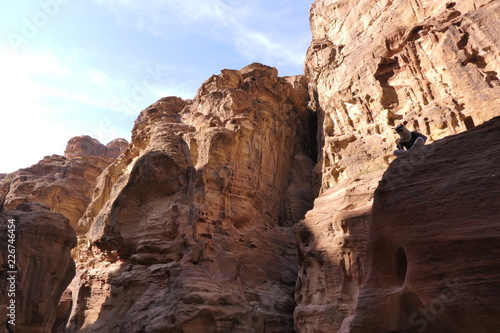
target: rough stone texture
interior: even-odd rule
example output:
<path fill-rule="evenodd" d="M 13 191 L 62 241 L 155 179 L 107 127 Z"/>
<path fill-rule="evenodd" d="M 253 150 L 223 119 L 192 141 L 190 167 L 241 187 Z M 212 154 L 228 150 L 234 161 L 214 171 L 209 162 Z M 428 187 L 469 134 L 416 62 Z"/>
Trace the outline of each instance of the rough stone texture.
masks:
<path fill-rule="evenodd" d="M 0 263 L 3 269 L 0 273 L 0 332 L 45 333 L 50 333 L 57 317 L 57 310 L 59 299 L 75 274 L 75 265 L 70 252 L 72 248 L 76 246 L 76 236 L 67 219 L 59 213 L 51 212 L 47 207 L 37 203 L 20 204 L 17 209 L 0 212 L 0 242 L 1 250 Z M 15 326 L 7 325 L 7 303 L 14 299 L 8 296 L 10 285 L 6 277 L 14 275 L 6 272 L 16 270 L 9 267 L 8 245 L 15 246 L 15 259 L 17 270 L 15 277 L 16 285 L 15 306 Z M 15 219 L 15 240 L 14 244 L 8 242 L 8 219 Z"/>
<path fill-rule="evenodd" d="M 105 146 L 97 140 L 86 135 L 72 138 L 68 143 L 65 152 L 65 157 L 70 158 L 86 156 L 106 157 L 110 157 L 115 158 L 128 146 L 128 142 L 124 139 L 121 138 L 113 140 Z"/>
<path fill-rule="evenodd" d="M 351 333 L 386 332 L 422 332 L 435 333 L 460 332 L 489 333 L 498 331 L 500 324 L 500 309 L 497 305 L 500 293 L 500 251 L 498 246 L 500 239 L 500 150 L 498 143 L 500 128 L 500 116 L 470 131 L 440 140 L 418 152 L 419 159 L 413 154 L 398 159 L 387 169 L 375 195 L 368 247 L 369 276 L 360 296 L 355 318 L 352 323 Z"/>
<path fill-rule="evenodd" d="M 453 207 L 452 202 L 469 189 L 468 170 L 473 180 L 489 173 L 486 159 L 497 160 L 491 151 L 470 149 L 462 161 L 466 146 L 480 138 L 464 135 L 460 150 L 454 150 L 449 138 L 393 163 L 383 181 L 381 202 L 395 200 L 386 193 L 388 175 L 403 192 L 398 210 L 376 205 L 372 237 L 366 250 L 374 191 L 384 169 L 393 161 L 392 153 L 397 137 L 391 128 L 400 122 L 429 136 L 429 143 L 473 128 L 500 114 L 499 89 L 500 2 L 491 0 L 439 1 L 368 0 L 350 1 L 317 0 L 311 8 L 312 43 L 307 53 L 305 76 L 279 78 L 276 69 L 254 63 L 241 70 L 224 70 L 204 83 L 192 101 L 168 96 L 144 110 L 136 121 L 130 146 L 118 139 L 105 146 L 86 136 L 72 139 L 64 156 L 47 157 L 36 166 L 0 177 L 0 198 L 9 209 L 21 203 L 39 201 L 67 216 L 79 235 L 77 248 L 72 252 L 77 264 L 77 275 L 59 303 L 54 328 L 64 330 L 69 311 L 68 332 L 221 332 L 342 332 L 361 332 L 420 331 L 424 320 L 430 332 L 495 332 L 496 305 L 496 234 L 490 222 L 495 220 L 494 196 L 480 199 L 492 189 L 487 183 L 472 186 L 477 196 L 464 194 L 465 201 Z M 407 168 L 412 176 L 418 168 L 430 174 L 434 165 L 441 176 L 405 186 Z M 422 229 L 417 222 L 405 225 L 428 210 L 428 223 L 436 221 L 441 238 L 430 228 Z M 441 312 L 438 301 L 456 296 Z M 443 208 L 456 209 L 445 213 L 437 209 L 448 188 Z M 448 176 L 445 163 L 460 168 Z M 457 262 L 456 253 L 465 254 L 466 262 Z M 493 137 L 493 130 L 472 130 Z M 442 155 L 445 146 L 457 155 Z M 358 304 L 358 295 L 367 278 L 366 285 Z M 391 229 L 385 230 L 385 212 Z M 443 221 L 452 223 L 451 233 Z M 398 213 L 408 204 L 409 212 Z"/>
<path fill-rule="evenodd" d="M 186 101 L 173 97 L 162 99 L 143 111 L 136 121 L 131 145 L 99 178 L 92 202 L 80 223 L 90 228 L 86 239 L 81 237 L 76 255 L 78 274 L 72 285 L 74 306 L 69 325 L 71 331 L 92 332 L 288 332 L 293 331 L 294 289 L 297 271 L 297 260 L 292 226 L 311 208 L 313 199 L 311 180 L 314 163 L 311 157 L 315 134 L 309 134 L 310 113 L 305 108 L 308 94 L 303 77 L 279 78 L 276 69 L 258 64 L 252 64 L 240 70 L 225 70 L 205 81 L 193 100 Z"/>
<path fill-rule="evenodd" d="M 305 219 L 296 224 L 296 243 L 298 244 L 299 268 L 295 294 L 296 305 L 295 314 L 295 324 L 298 331 L 305 332 L 330 332 L 338 330 L 342 321 L 353 314 L 357 303 L 357 299 L 360 289 L 366 278 L 365 263 L 367 232 L 370 223 L 373 194 L 375 189 L 382 174 L 382 169 L 372 173 L 361 175 L 357 179 L 341 181 L 337 186 L 326 191 L 314 202 L 314 209 L 308 212 Z"/>
<path fill-rule="evenodd" d="M 0 202 L 4 200 L 4 210 L 14 209 L 22 203 L 33 202 L 43 203 L 53 211 L 60 213 L 70 220 L 71 225 L 79 235 L 85 233 L 87 229 L 80 227 L 78 222 L 88 206 L 98 177 L 102 172 L 115 158 L 118 153 L 122 151 L 127 142 L 123 139 L 114 140 L 108 144 L 109 150 L 96 140 L 86 136 L 72 138 L 68 143 L 65 156 L 55 155 L 47 156 L 35 165 L 4 176 L 0 181 Z"/>
<path fill-rule="evenodd" d="M 431 1 L 344 1 L 318 0 L 313 3 L 310 16 L 313 40 L 307 54 L 305 69 L 312 101 L 310 105 L 318 114 L 319 129 L 318 140 L 321 148 L 314 176 L 318 196 L 313 209 L 296 228 L 301 258 L 297 288 L 296 331 L 301 332 L 348 332 L 362 280 L 359 271 L 369 274 L 361 259 L 357 264 L 351 259 L 364 254 L 368 231 L 349 221 L 369 221 L 370 194 L 380 177 L 380 172 L 390 164 L 397 137 L 392 128 L 399 123 L 404 123 L 412 130 L 420 131 L 429 137 L 428 143 L 473 127 L 500 114 L 498 78 L 500 34 L 498 30 L 500 3 L 496 1 L 467 1 L 453 2 Z M 337 212 L 346 206 L 347 219 Z M 358 178 L 362 179 L 363 186 L 354 186 Z M 366 207 L 359 211 L 348 207 Z M 342 192 L 349 189 L 348 195 Z M 337 241 L 346 238 L 350 241 Z"/>
<path fill-rule="evenodd" d="M 313 104 L 320 114 L 323 126 L 324 146 L 322 157 L 323 191 L 334 186 L 338 180 L 347 179 L 387 161 L 396 138 L 391 128 L 397 123 L 405 122 L 411 130 L 416 129 L 429 136 L 430 141 L 462 131 L 500 114 L 498 70 L 500 66 L 499 48 L 500 36 L 498 25 L 500 13 L 500 2 L 491 0 L 450 2 L 440 1 L 366 0 L 354 2 L 346 1 L 318 0 L 314 2 L 311 12 L 312 43 L 308 51 L 305 70 L 311 84 L 311 95 L 316 97 Z"/>

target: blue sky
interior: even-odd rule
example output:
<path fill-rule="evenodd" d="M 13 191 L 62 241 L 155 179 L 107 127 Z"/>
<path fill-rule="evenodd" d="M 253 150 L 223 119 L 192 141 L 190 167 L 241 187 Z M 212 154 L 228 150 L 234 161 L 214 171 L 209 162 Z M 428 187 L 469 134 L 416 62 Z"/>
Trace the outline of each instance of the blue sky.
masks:
<path fill-rule="evenodd" d="M 106 144 L 119 136 L 129 140 L 133 123 L 140 111 L 161 97 L 174 95 L 187 99 L 193 97 L 203 81 L 225 68 L 239 69 L 253 62 L 259 62 L 278 68 L 280 76 L 302 74 L 304 57 L 311 40 L 308 18 L 312 0 L 54 0 L 26 1 L 4 0 L 0 3 L 0 142 L 1 146 L 0 173 L 8 173 L 35 163 L 46 155 L 63 154 L 67 141 L 74 136 L 87 134 Z"/>

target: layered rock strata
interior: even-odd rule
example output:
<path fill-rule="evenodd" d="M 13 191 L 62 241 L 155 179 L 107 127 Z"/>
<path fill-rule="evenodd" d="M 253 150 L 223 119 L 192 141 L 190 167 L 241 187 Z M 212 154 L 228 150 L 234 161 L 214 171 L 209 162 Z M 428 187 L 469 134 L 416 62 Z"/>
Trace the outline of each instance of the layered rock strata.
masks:
<path fill-rule="evenodd" d="M 395 138 L 392 128 L 395 124 L 403 122 L 412 130 L 418 130 L 433 140 L 471 128 L 500 114 L 499 93 L 500 89 L 497 74 L 500 65 L 498 55 L 500 36 L 497 29 L 500 18 L 500 2 L 489 0 L 451 2 L 433 1 L 383 1 L 367 0 L 355 2 L 347 1 L 317 0 L 311 8 L 311 25 L 313 40 L 308 51 L 305 68 L 315 106 L 322 118 L 324 147 L 322 157 L 323 190 L 330 188 L 340 180 L 353 177 L 387 161 L 387 155 L 393 150 Z"/>
<path fill-rule="evenodd" d="M 313 210 L 308 212 L 305 219 L 296 224 L 295 228 L 298 247 L 299 269 L 295 293 L 296 306 L 294 315 L 296 329 L 300 332 L 330 332 L 338 330 L 346 318 L 350 318 L 355 310 L 359 293 L 368 273 L 365 261 L 366 251 L 367 231 L 370 224 L 373 195 L 383 170 L 378 171 L 360 176 L 354 179 L 341 181 L 336 187 L 328 189 L 315 201 Z"/>
<path fill-rule="evenodd" d="M 279 78 L 276 69 L 253 63 L 239 71 L 227 69 L 205 81 L 194 99 L 187 102 L 175 97 L 161 99 L 143 111 L 136 121 L 130 146 L 99 178 L 93 200 L 80 223 L 89 229 L 86 239 L 82 239 L 76 253 L 79 274 L 73 284 L 74 309 L 69 325 L 72 331 L 91 332 L 113 331 L 144 332 L 176 331 L 181 332 L 261 331 L 288 332 L 293 331 L 294 288 L 297 271 L 297 261 L 292 226 L 311 207 L 313 198 L 311 181 L 314 164 L 310 147 L 315 146 L 314 135 L 309 133 L 310 112 L 304 107 L 308 103 L 304 79 L 300 77 Z"/>
<path fill-rule="evenodd" d="M 102 172 L 129 143 L 123 139 L 112 140 L 107 146 L 88 136 L 73 137 L 68 143 L 64 156 L 56 155 L 46 156 L 35 165 L 4 176 L 0 181 L 0 199 L 5 210 L 14 209 L 22 203 L 36 202 L 45 204 L 51 211 L 60 213 L 70 220 L 71 225 L 79 235 L 87 231 L 77 224 L 89 204 L 98 177 Z"/>
<path fill-rule="evenodd" d="M 381 173 L 393 160 L 392 154 L 397 138 L 392 129 L 397 123 L 405 123 L 410 130 L 416 130 L 428 136 L 429 142 L 470 129 L 500 114 L 498 80 L 500 35 L 497 28 L 500 21 L 500 4 L 496 1 L 463 1 L 457 2 L 423 1 L 342 1 L 316 0 L 311 9 L 311 26 L 313 41 L 307 53 L 305 69 L 308 80 L 312 108 L 318 113 L 319 123 L 318 140 L 321 147 L 315 177 L 318 181 L 320 194 L 313 209 L 297 227 L 297 237 L 301 259 L 297 289 L 295 319 L 297 332 L 348 332 L 363 280 L 369 270 L 363 264 L 364 245 L 368 238 L 371 199 Z M 366 221 L 364 230 L 350 220 Z"/>
<path fill-rule="evenodd" d="M 75 275 L 75 265 L 71 255 L 71 249 L 76 246 L 76 236 L 67 219 L 59 213 L 52 212 L 44 205 L 37 203 L 20 204 L 16 209 L 0 212 L 0 243 L 1 249 L 0 263 L 2 267 L 0 274 L 0 332 L 20 332 L 47 333 L 52 332 L 58 316 L 58 304 L 62 294 Z"/>
<path fill-rule="evenodd" d="M 367 251 L 369 276 L 360 295 L 355 317 L 351 325 L 350 333 L 387 332 L 427 332 L 431 333 L 462 332 L 488 333 L 497 331 L 500 324 L 500 310 L 497 305 L 500 291 L 500 270 L 498 245 L 500 240 L 500 150 L 498 143 L 500 128 L 500 116 L 480 126 L 461 134 L 440 140 L 409 155 L 397 159 L 388 169 L 375 193 L 373 212 Z"/>

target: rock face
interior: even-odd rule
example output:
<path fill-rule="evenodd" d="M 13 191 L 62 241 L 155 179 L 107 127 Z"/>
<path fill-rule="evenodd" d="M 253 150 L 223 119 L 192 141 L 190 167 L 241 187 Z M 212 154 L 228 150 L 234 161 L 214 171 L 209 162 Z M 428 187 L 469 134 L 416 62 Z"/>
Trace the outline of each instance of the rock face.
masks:
<path fill-rule="evenodd" d="M 367 0 L 355 2 L 346 1 L 317 0 L 311 8 L 311 25 L 313 41 L 308 51 L 306 62 L 306 74 L 309 79 L 317 110 L 322 114 L 324 139 L 323 168 L 323 189 L 329 188 L 339 180 L 353 177 L 356 173 L 365 171 L 387 161 L 387 154 L 393 150 L 395 138 L 392 128 L 396 123 L 405 122 L 411 130 L 418 130 L 433 140 L 471 128 L 500 114 L 500 107 L 498 103 L 499 81 L 496 73 L 500 65 L 497 55 L 500 42 L 497 26 L 500 10 L 500 3 L 491 0 L 450 2 L 436 1 L 383 1 Z"/>
<path fill-rule="evenodd" d="M 500 4 L 496 1 L 468 1 L 452 2 L 430 1 L 342 1 L 318 0 L 313 3 L 310 16 L 313 40 L 307 54 L 305 69 L 313 108 L 318 114 L 319 123 L 318 140 L 321 148 L 315 176 L 319 184 L 319 197 L 315 202 L 314 209 L 296 226 L 300 260 L 299 277 L 297 285 L 295 319 L 297 332 L 348 332 L 361 287 L 369 269 L 363 264 L 373 193 L 381 174 L 393 159 L 392 154 L 397 139 L 392 129 L 397 123 L 405 123 L 410 130 L 416 130 L 428 136 L 429 142 L 470 129 L 500 114 L 498 72 L 500 68 L 498 55 Z"/>
<path fill-rule="evenodd" d="M 500 171 L 498 167 L 500 160 L 498 141 L 500 130 L 500 116 L 491 121 L 470 131 L 438 141 L 418 152 L 420 156 L 417 164 L 414 154 L 397 159 L 387 170 L 375 194 L 368 247 L 368 269 L 370 274 L 359 298 L 359 302 L 350 332 L 427 332 L 432 333 L 461 332 L 496 332 L 500 324 L 500 310 L 497 306 L 500 289 L 500 272 L 498 243 L 500 239 Z"/>
<path fill-rule="evenodd" d="M 52 212 L 46 207 L 37 203 L 22 204 L 16 209 L 0 212 L 0 242 L 1 250 L 0 262 L 7 270 L 2 270 L 0 278 L 0 332 L 32 332 L 51 333 L 57 317 L 58 303 L 61 296 L 75 274 L 75 265 L 70 252 L 76 245 L 76 236 L 67 219 L 59 213 Z M 13 299 L 15 310 L 8 310 L 7 306 L 12 306 Z M 14 319 L 13 326 L 6 322 Z M 6 316 L 13 313 L 15 318 Z M 14 235 L 13 242 L 9 235 Z M 9 220 L 16 221 L 9 224 Z M 16 270 L 17 273 L 8 273 Z M 14 254 L 15 258 L 8 255 Z M 16 297 L 11 297 L 14 292 Z"/>
<path fill-rule="evenodd" d="M 89 136 L 80 136 L 72 138 L 68 143 L 65 152 L 65 157 L 69 158 L 86 156 L 107 157 L 111 157 L 115 158 L 128 146 L 128 142 L 124 139 L 116 139 L 107 144 L 106 146 L 102 144 L 97 140 L 92 138 Z"/>
<path fill-rule="evenodd" d="M 22 308 L 26 329 L 35 332 L 288 332 L 495 332 L 498 326 L 497 295 L 499 291 L 496 246 L 498 239 L 497 150 L 494 146 L 500 120 L 480 125 L 500 114 L 499 45 L 500 2 L 491 0 L 440 1 L 366 0 L 316 0 L 311 9 L 312 44 L 306 55 L 305 76 L 280 78 L 276 69 L 255 63 L 240 70 L 224 70 L 205 81 L 192 101 L 173 97 L 163 98 L 141 112 L 135 123 L 131 144 L 119 138 L 106 146 L 87 136 L 71 139 L 64 156 L 50 155 L 34 166 L 0 177 L 0 200 L 5 214 L 18 214 L 20 221 L 34 220 L 41 239 L 32 240 L 37 251 L 48 244 L 63 244 L 64 251 L 56 255 L 52 247 L 46 251 L 65 273 L 41 257 L 42 270 L 59 277 L 50 283 L 45 275 L 32 282 L 22 276 L 23 300 L 32 296 L 37 307 Z M 395 161 L 392 153 L 397 139 L 392 127 L 401 123 L 428 136 L 427 146 Z M 67 250 L 75 244 L 57 212 L 67 217 L 78 238 L 72 253 L 77 272 L 68 290 L 62 291 L 74 268 L 66 262 Z M 33 272 L 31 251 L 22 258 L 24 272 Z M 55 237 L 45 241 L 47 225 L 59 225 Z M 31 288 L 44 288 L 36 295 Z"/>
<path fill-rule="evenodd" d="M 382 173 L 382 170 L 353 179 L 341 181 L 338 185 L 325 191 L 314 203 L 314 209 L 307 213 L 306 218 L 295 226 L 299 260 L 299 269 L 295 294 L 296 305 L 295 314 L 295 324 L 297 331 L 306 332 L 332 332 L 334 327 L 337 331 L 343 321 L 354 313 L 360 288 L 366 278 L 367 273 L 365 264 L 367 232 L 370 223 L 373 194 Z"/>
<path fill-rule="evenodd" d="M 90 228 L 86 239 L 81 239 L 77 254 L 78 275 L 73 284 L 74 309 L 70 322 L 71 331 L 92 332 L 223 332 L 289 332 L 293 330 L 294 288 L 297 271 L 297 260 L 292 227 L 312 206 L 313 195 L 311 182 L 314 163 L 312 159 L 315 133 L 309 133 L 310 114 L 304 106 L 308 103 L 304 79 L 299 77 L 279 78 L 276 69 L 258 64 L 253 64 L 240 70 L 226 70 L 204 82 L 193 101 L 185 101 L 174 97 L 162 99 L 143 111 L 136 121 L 131 145 L 99 178 L 93 200 L 80 223 Z"/>
<path fill-rule="evenodd" d="M 57 155 L 47 156 L 38 163 L 32 166 L 4 176 L 0 181 L 0 202 L 4 201 L 4 210 L 14 209 L 22 203 L 35 202 L 43 203 L 53 211 L 63 214 L 70 221 L 71 225 L 79 235 L 87 231 L 87 230 L 78 226 L 78 222 L 88 206 L 97 178 L 103 171 L 127 145 L 127 141 L 123 139 L 115 139 L 106 146 L 88 136 L 74 137 L 69 141 L 64 156 Z"/>

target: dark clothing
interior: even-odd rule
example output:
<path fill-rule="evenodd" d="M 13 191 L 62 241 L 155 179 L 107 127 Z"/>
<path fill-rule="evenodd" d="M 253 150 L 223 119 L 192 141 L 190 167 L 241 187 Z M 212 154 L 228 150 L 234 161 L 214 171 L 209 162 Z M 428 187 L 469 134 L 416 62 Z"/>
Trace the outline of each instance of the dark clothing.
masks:
<path fill-rule="evenodd" d="M 408 150 L 412 147 L 417 139 L 417 138 L 421 137 L 425 142 L 427 138 L 425 135 L 424 135 L 415 131 L 412 131 L 411 133 L 411 137 L 410 141 L 404 142 L 398 141 L 397 147 L 399 150 L 403 150 L 403 147 L 407 149 Z"/>

